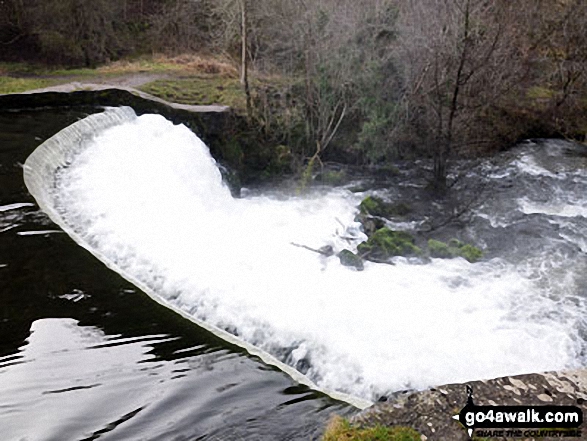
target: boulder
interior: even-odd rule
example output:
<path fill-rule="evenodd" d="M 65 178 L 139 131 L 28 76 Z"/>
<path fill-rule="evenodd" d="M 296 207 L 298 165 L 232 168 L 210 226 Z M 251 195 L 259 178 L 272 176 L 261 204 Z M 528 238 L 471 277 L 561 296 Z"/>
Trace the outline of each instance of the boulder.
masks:
<path fill-rule="evenodd" d="M 408 233 L 401 231 L 395 231 L 385 227 L 379 229 L 373 233 L 366 242 L 362 242 L 358 247 L 359 255 L 364 258 L 369 260 L 374 259 L 378 261 L 383 261 L 395 256 L 418 256 L 422 254 L 421 249 L 415 245 L 415 239 Z"/>
<path fill-rule="evenodd" d="M 338 255 L 341 264 L 349 267 L 353 267 L 359 271 L 363 271 L 364 267 L 363 261 L 361 257 L 347 249 L 343 249 Z"/>

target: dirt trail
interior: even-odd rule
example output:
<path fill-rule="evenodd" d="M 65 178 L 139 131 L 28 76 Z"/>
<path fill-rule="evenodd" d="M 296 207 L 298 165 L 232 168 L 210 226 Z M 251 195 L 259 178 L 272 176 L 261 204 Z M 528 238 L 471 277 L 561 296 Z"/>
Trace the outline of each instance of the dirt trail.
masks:
<path fill-rule="evenodd" d="M 193 112 L 222 112 L 230 110 L 228 106 L 216 105 L 193 105 L 181 104 L 167 101 L 149 94 L 136 88 L 146 84 L 159 79 L 169 78 L 169 75 L 163 74 L 141 73 L 133 73 L 117 76 L 107 76 L 101 77 L 93 76 L 86 79 L 75 76 L 53 77 L 59 81 L 63 80 L 64 83 L 53 86 L 21 92 L 17 94 L 34 94 L 51 92 L 68 93 L 79 91 L 96 91 L 108 89 L 117 89 L 124 90 L 145 99 L 161 103 L 173 108 Z"/>

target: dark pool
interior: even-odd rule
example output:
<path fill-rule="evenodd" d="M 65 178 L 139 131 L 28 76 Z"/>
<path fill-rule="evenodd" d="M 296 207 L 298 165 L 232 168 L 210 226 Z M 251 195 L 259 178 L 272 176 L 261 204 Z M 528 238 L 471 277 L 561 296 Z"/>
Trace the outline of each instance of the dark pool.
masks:
<path fill-rule="evenodd" d="M 61 129 L 96 110 L 79 108 L 10 112 L 0 110 L 0 440 L 13 440 L 277 440 L 318 439 L 331 413 L 347 414 L 354 411 L 351 407 L 295 383 L 285 374 L 221 340 L 154 302 L 75 243 L 37 209 L 22 180 L 22 164 L 35 147 Z"/>

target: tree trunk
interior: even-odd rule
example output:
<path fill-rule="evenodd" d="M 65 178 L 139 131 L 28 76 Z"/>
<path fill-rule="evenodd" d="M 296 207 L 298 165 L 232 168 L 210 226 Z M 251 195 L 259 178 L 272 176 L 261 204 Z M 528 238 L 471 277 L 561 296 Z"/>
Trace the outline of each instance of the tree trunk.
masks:
<path fill-rule="evenodd" d="M 241 0 L 241 74 L 240 81 L 242 86 L 243 86 L 246 97 L 246 111 L 249 118 L 251 117 L 251 100 L 248 77 L 248 7 L 247 0 Z"/>

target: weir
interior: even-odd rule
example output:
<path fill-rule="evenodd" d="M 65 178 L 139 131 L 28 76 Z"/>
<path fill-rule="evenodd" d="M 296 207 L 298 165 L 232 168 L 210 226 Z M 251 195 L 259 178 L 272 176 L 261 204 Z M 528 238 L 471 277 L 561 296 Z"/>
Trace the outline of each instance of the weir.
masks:
<path fill-rule="evenodd" d="M 241 200 L 232 200 L 205 145 L 185 127 L 175 126 L 156 115 L 137 116 L 128 107 L 93 115 L 69 127 L 41 145 L 24 163 L 25 183 L 41 208 L 75 241 L 159 303 L 289 374 L 294 380 L 361 408 L 394 391 L 522 373 L 580 367 L 585 343 L 582 338 L 585 303 L 573 289 L 582 273 L 561 274 L 546 248 L 520 264 L 519 256 L 527 252 L 514 246 L 504 251 L 504 258 L 495 257 L 474 265 L 462 259 L 418 261 L 400 258 L 391 266 L 368 262 L 360 274 L 340 265 L 336 257 L 327 258 L 291 245 L 293 241 L 315 248 L 329 244 L 336 251 L 354 247 L 364 238 L 353 219 L 361 197 L 344 190 L 328 190 L 305 197 L 259 195 Z M 525 213 L 511 208 L 520 202 L 509 198 L 503 212 L 492 207 L 478 213 L 479 229 L 519 228 L 519 219 L 507 218 L 512 212 L 524 219 Z M 515 162 L 509 169 L 521 170 Z"/>
<path fill-rule="evenodd" d="M 66 223 L 56 208 L 54 191 L 56 183 L 56 173 L 61 169 L 70 165 L 73 158 L 95 134 L 121 124 L 132 121 L 137 117 L 134 111 L 129 106 L 92 115 L 64 129 L 38 147 L 27 159 L 23 167 L 24 179 L 27 188 L 36 201 L 42 211 L 77 243 L 87 250 L 108 267 L 136 286 L 155 301 L 163 306 L 171 309 L 180 315 L 228 342 L 244 349 L 252 355 L 258 357 L 268 364 L 278 368 L 290 376 L 297 382 L 324 393 L 362 409 L 372 405 L 370 401 L 335 391 L 324 390 L 298 371 L 282 362 L 270 354 L 217 327 L 197 318 L 166 300 L 142 281 L 126 271 L 104 254 L 94 247 L 76 231 L 74 227 Z"/>

